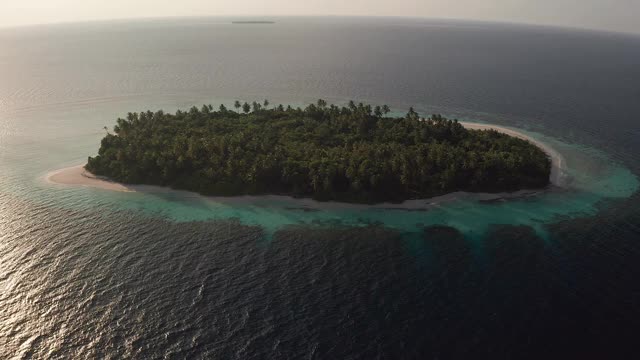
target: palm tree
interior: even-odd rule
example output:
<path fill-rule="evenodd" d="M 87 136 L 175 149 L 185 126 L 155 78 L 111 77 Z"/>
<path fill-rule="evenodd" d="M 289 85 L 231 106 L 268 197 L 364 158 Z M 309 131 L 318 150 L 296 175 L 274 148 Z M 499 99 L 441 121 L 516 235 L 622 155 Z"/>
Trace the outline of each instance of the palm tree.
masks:
<path fill-rule="evenodd" d="M 240 101 L 236 100 L 234 104 L 234 106 L 236 110 L 236 112 L 239 112 L 239 110 L 242 106 L 242 103 L 241 105 Z"/>
<path fill-rule="evenodd" d="M 391 111 L 388 105 L 387 106 L 386 104 L 382 106 L 382 111 L 385 115 L 389 113 Z"/>
<path fill-rule="evenodd" d="M 374 111 L 375 116 L 377 117 L 381 117 L 382 115 L 382 110 L 380 106 L 378 105 L 379 106 L 375 106 Z"/>
<path fill-rule="evenodd" d="M 266 98 L 263 103 L 265 109 L 269 106 L 269 102 Z"/>
<path fill-rule="evenodd" d="M 244 112 L 244 113 L 248 114 L 251 110 L 251 106 L 246 102 L 242 105 L 242 108 Z"/>
<path fill-rule="evenodd" d="M 409 111 L 407 115 L 407 118 L 411 120 L 418 120 L 419 118 L 419 114 L 416 112 L 415 111 L 413 107 L 410 107 Z"/>

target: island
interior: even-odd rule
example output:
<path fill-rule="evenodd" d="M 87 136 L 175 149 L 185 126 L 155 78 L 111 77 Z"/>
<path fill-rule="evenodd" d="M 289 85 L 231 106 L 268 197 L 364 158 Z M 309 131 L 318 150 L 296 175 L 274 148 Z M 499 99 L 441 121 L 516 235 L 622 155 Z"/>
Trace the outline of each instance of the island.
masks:
<path fill-rule="evenodd" d="M 405 116 L 392 117 L 388 106 L 374 106 L 351 102 L 346 106 L 329 105 L 322 99 L 303 108 L 280 105 L 269 107 L 269 101 L 251 103 L 235 101 L 234 111 L 221 104 L 217 110 L 210 105 L 170 114 L 162 111 L 129 113 L 125 119 L 119 118 L 111 133 L 107 128 L 97 156 L 89 157 L 85 169 L 95 177 L 125 184 L 157 185 L 215 196 L 264 195 L 270 194 L 358 203 L 399 202 L 412 199 L 424 199 L 456 191 L 479 192 L 505 192 L 546 187 L 550 182 L 551 160 L 544 150 L 524 139 L 492 130 L 467 129 L 459 122 L 436 114 L 424 119 L 412 107 Z"/>
<path fill-rule="evenodd" d="M 273 21 L 267 21 L 251 20 L 248 20 L 244 21 L 232 21 L 232 24 L 275 24 L 275 22 Z"/>

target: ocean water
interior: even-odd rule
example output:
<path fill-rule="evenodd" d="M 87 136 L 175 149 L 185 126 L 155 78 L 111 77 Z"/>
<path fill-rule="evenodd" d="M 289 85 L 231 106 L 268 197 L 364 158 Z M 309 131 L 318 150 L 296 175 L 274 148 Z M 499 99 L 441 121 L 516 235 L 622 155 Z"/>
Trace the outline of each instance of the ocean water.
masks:
<path fill-rule="evenodd" d="M 632 35 L 487 23 L 385 18 L 281 18 L 271 25 L 233 25 L 230 18 L 196 18 L 71 24 L 0 29 L 0 358 L 322 358 L 539 358 L 634 355 L 640 320 L 640 214 L 638 194 L 640 167 L 640 37 Z M 266 99 L 271 102 L 298 105 L 321 98 L 341 104 L 351 100 L 388 104 L 400 114 L 413 105 L 421 114 L 440 113 L 463 120 L 498 124 L 523 131 L 553 147 L 564 157 L 566 185 L 513 198 L 488 200 L 476 195 L 460 194 L 450 201 L 427 202 L 419 209 L 409 210 L 393 205 L 371 207 L 267 197 L 235 199 L 208 198 L 177 191 L 124 193 L 46 183 L 44 176 L 52 170 L 81 163 L 96 153 L 105 127 L 131 111 L 166 109 Z"/>

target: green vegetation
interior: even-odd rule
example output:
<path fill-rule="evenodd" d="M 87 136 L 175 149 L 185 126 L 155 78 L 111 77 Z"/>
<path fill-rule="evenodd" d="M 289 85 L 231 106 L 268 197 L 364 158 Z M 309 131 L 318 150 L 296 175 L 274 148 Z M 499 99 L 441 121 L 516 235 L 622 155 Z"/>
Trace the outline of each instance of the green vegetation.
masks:
<path fill-rule="evenodd" d="M 208 195 L 281 194 L 327 200 L 359 202 L 399 201 L 415 198 L 425 198 L 459 190 L 492 192 L 544 187 L 549 183 L 550 161 L 545 153 L 529 142 L 492 131 L 467 130 L 455 120 L 448 120 L 437 114 L 423 120 L 412 108 L 404 118 L 385 117 L 390 111 L 388 106 L 377 107 L 350 102 L 347 107 L 329 106 L 323 99 L 303 109 L 280 105 L 269 108 L 269 101 L 248 103 L 235 102 L 233 111 L 221 105 L 216 112 L 211 105 L 170 114 L 155 112 L 129 113 L 126 119 L 118 119 L 113 134 L 109 133 L 102 139 L 98 157 L 89 157 L 86 167 L 90 172 L 124 183 L 158 185 L 193 191 Z"/>

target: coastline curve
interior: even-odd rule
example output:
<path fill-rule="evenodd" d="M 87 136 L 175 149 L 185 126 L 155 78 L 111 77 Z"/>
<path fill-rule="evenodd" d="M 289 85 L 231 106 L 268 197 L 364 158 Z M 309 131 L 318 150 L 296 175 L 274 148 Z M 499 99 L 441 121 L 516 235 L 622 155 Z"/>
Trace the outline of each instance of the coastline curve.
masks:
<path fill-rule="evenodd" d="M 385 208 L 399 208 L 418 209 L 432 206 L 439 203 L 466 197 L 471 195 L 485 201 L 508 198 L 515 198 L 530 195 L 532 191 L 527 189 L 514 192 L 490 193 L 478 193 L 456 192 L 425 199 L 407 200 L 400 204 L 382 203 L 370 205 L 352 204 L 331 201 L 324 203 L 310 199 L 298 199 L 287 196 L 276 195 L 254 196 L 249 195 L 233 197 L 202 196 L 224 202 L 252 202 L 259 199 L 270 198 L 276 198 L 281 200 L 293 199 L 315 208 L 333 207 L 354 206 L 363 206 Z M 44 175 L 47 183 L 63 185 L 91 187 L 111 191 L 153 193 L 172 191 L 182 191 L 158 186 L 146 185 L 134 185 L 119 183 L 93 174 L 86 170 L 82 164 L 56 170 Z M 516 130 L 496 125 L 468 122 L 459 122 L 466 128 L 474 130 L 492 130 L 528 141 L 542 150 L 549 156 L 551 163 L 550 183 L 558 187 L 566 187 L 568 178 L 564 169 L 565 161 L 561 154 L 548 145 L 526 134 Z"/>

